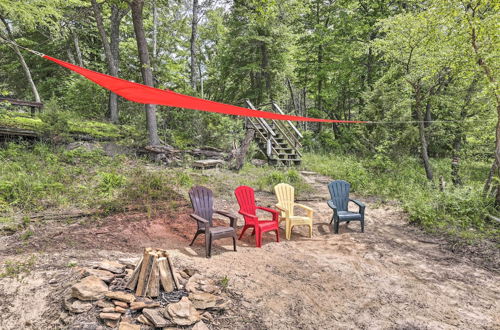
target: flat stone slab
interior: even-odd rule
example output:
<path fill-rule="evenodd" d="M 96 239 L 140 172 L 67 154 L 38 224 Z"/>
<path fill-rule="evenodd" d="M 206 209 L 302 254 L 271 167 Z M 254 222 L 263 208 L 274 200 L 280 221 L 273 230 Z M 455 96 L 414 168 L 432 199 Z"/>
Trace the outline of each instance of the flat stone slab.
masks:
<path fill-rule="evenodd" d="M 217 167 L 224 164 L 225 162 L 222 160 L 210 159 L 206 159 L 208 160 L 198 160 L 194 162 L 192 166 L 195 168 L 198 168 L 203 169 Z"/>
<path fill-rule="evenodd" d="M 105 296 L 108 298 L 112 300 L 117 300 L 122 301 L 127 303 L 131 303 L 135 301 L 136 297 L 132 294 L 127 293 L 120 291 L 110 291 L 105 294 Z"/>

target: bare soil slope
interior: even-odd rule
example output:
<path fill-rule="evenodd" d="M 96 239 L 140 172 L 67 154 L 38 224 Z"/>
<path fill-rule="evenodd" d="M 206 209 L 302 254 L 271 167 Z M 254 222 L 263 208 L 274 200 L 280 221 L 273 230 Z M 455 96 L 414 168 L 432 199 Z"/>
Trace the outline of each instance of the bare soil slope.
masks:
<path fill-rule="evenodd" d="M 67 314 L 61 307 L 60 295 L 78 275 L 77 268 L 97 260 L 136 256 L 143 245 L 169 249 L 177 267 L 192 267 L 215 279 L 227 277 L 234 302 L 228 311 L 209 327 L 224 329 L 453 329 L 500 329 L 500 277 L 497 271 L 483 267 L 463 256 L 455 254 L 441 247 L 444 243 L 436 238 L 430 238 L 419 230 L 409 225 L 404 213 L 396 207 L 367 202 L 367 222 L 365 234 L 359 233 L 359 224 L 342 225 L 340 235 L 334 235 L 329 224 L 331 213 L 324 201 L 328 196 L 325 183 L 329 178 L 309 174 L 306 179 L 317 188 L 314 196 L 309 196 L 304 203 L 317 210 L 313 239 L 308 239 L 306 227 L 294 229 L 291 241 L 285 241 L 274 243 L 274 234 L 266 233 L 262 248 L 255 249 L 253 239 L 249 235 L 240 242 L 237 253 L 231 251 L 231 241 L 219 241 L 211 259 L 204 258 L 203 237 L 191 248 L 187 247 L 196 225 L 187 218 L 188 208 L 180 208 L 177 214 L 159 215 L 150 219 L 137 215 L 113 218 L 97 227 L 93 225 L 62 225 L 57 229 L 37 232 L 23 248 L 13 237 L 0 239 L 0 265 L 6 260 L 26 260 L 30 255 L 27 250 L 39 246 L 32 272 L 17 279 L 6 278 L 0 279 L 0 329 L 72 328 L 78 318 Z M 273 195 L 260 193 L 256 197 L 264 205 L 272 205 L 275 200 Z M 219 201 L 218 207 L 236 211 L 235 201 Z M 78 267 L 68 267 L 70 261 L 76 262 Z"/>

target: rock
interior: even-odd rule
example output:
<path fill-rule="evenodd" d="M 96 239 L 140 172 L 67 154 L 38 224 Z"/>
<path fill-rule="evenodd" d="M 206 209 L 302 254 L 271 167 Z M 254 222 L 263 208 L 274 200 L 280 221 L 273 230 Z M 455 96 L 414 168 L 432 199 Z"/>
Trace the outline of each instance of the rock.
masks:
<path fill-rule="evenodd" d="M 217 296 L 214 295 L 209 293 L 204 292 L 201 292 L 197 293 L 193 293 L 189 295 L 189 298 L 193 304 L 193 306 L 197 309 L 206 309 L 215 307 L 217 303 Z"/>
<path fill-rule="evenodd" d="M 106 270 L 95 269 L 89 268 L 85 268 L 84 271 L 84 275 L 87 276 L 92 275 L 96 276 L 105 282 L 110 282 L 114 279 L 115 275 L 111 272 Z"/>
<path fill-rule="evenodd" d="M 167 312 L 173 322 L 178 325 L 191 325 L 200 320 L 201 316 L 187 297 L 183 297 L 178 303 L 169 304 L 163 311 L 164 316 Z"/>
<path fill-rule="evenodd" d="M 192 329 L 193 330 L 209 330 L 209 329 L 206 324 L 202 321 L 200 321 L 194 325 Z"/>
<path fill-rule="evenodd" d="M 127 308 L 130 306 L 125 302 L 117 300 L 114 300 L 112 301 L 115 306 L 118 306 L 123 308 Z"/>
<path fill-rule="evenodd" d="M 126 293 L 121 291 L 110 291 L 105 294 L 105 296 L 110 299 L 122 301 L 128 303 L 134 302 L 136 298 L 135 297 L 133 294 Z"/>
<path fill-rule="evenodd" d="M 119 306 L 116 306 L 114 309 L 115 312 L 122 313 L 122 314 L 126 312 L 128 310 L 124 308 Z"/>
<path fill-rule="evenodd" d="M 106 308 L 110 307 L 114 308 L 114 304 L 108 301 L 104 300 L 100 300 L 95 304 L 99 307 L 102 308 Z"/>
<path fill-rule="evenodd" d="M 256 159 L 252 159 L 251 162 L 251 164 L 257 167 L 262 167 L 266 165 L 267 163 L 267 161 L 266 160 Z"/>
<path fill-rule="evenodd" d="M 100 313 L 99 316 L 101 319 L 106 320 L 119 320 L 121 316 L 121 314 L 119 313 Z"/>
<path fill-rule="evenodd" d="M 105 325 L 108 327 L 112 328 L 116 328 L 118 324 L 119 321 L 117 320 L 111 320 L 105 319 L 107 320 L 104 320 Z"/>
<path fill-rule="evenodd" d="M 114 313 L 115 311 L 115 307 L 106 307 L 104 308 L 103 308 L 101 312 L 106 313 Z"/>
<path fill-rule="evenodd" d="M 113 261 L 105 260 L 95 264 L 95 267 L 104 270 L 117 274 L 119 274 L 123 273 L 125 266 L 120 263 Z"/>
<path fill-rule="evenodd" d="M 139 310 L 145 308 L 151 308 L 160 307 L 160 303 L 158 302 L 132 302 L 130 306 L 130 309 L 133 310 Z"/>
<path fill-rule="evenodd" d="M 191 268 L 187 268 L 187 269 L 182 270 L 190 277 L 196 274 L 197 272 L 197 270 Z"/>
<path fill-rule="evenodd" d="M 52 280 L 51 278 L 48 282 L 48 284 L 53 285 L 58 283 L 58 280 L 54 278 Z"/>
<path fill-rule="evenodd" d="M 68 144 L 66 147 L 67 150 L 73 150 L 79 148 L 86 149 L 84 150 L 92 151 L 100 148 L 96 145 L 88 142 L 77 141 L 79 142 L 73 142 Z"/>
<path fill-rule="evenodd" d="M 89 311 L 92 307 L 92 303 L 87 302 L 83 302 L 70 296 L 67 296 L 64 300 L 64 305 L 65 309 L 73 313 L 80 314 L 78 313 L 83 313 Z"/>
<path fill-rule="evenodd" d="M 214 317 L 212 316 L 210 312 L 207 311 L 205 312 L 201 315 L 201 319 L 209 322 L 213 322 L 214 321 Z"/>
<path fill-rule="evenodd" d="M 131 257 L 133 258 L 121 258 L 117 260 L 122 264 L 125 265 L 126 268 L 130 268 L 134 269 L 138 262 L 139 262 L 140 258 L 136 257 Z"/>
<path fill-rule="evenodd" d="M 216 294 L 220 293 L 220 287 L 216 286 L 214 281 L 204 278 L 202 275 L 198 274 L 194 274 L 194 275 L 190 277 L 185 286 L 186 290 L 189 292 L 205 292 L 209 293 Z"/>
<path fill-rule="evenodd" d="M 141 314 L 136 320 L 137 322 L 147 325 L 153 326 L 153 322 L 152 324 L 145 316 Z"/>
<path fill-rule="evenodd" d="M 71 289 L 72 291 L 71 295 L 75 298 L 86 301 L 91 300 L 96 300 L 100 299 L 104 297 L 106 292 L 108 292 L 108 287 L 99 277 L 92 275 L 87 277 L 86 277 L 79 282 L 73 285 Z"/>
<path fill-rule="evenodd" d="M 159 310 L 153 309 L 143 309 L 143 315 L 156 327 L 165 327 L 170 324 L 169 323 L 163 316 L 160 312 Z"/>
<path fill-rule="evenodd" d="M 118 329 L 121 330 L 141 330 L 141 326 L 140 325 L 136 325 L 125 322 L 121 322 Z"/>

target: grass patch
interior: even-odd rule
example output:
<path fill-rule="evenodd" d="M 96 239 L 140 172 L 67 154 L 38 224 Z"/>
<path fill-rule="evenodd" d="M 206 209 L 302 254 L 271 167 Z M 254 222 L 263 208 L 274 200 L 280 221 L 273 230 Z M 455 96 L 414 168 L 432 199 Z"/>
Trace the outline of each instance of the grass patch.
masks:
<path fill-rule="evenodd" d="M 124 156 L 108 157 L 100 149 L 90 150 L 79 148 L 67 151 L 62 147 L 39 143 L 33 145 L 14 143 L 9 143 L 0 148 L 0 208 L 1 224 L 12 225 L 9 214 L 16 213 L 27 214 L 52 209 L 100 209 L 107 213 L 122 211 L 131 204 L 152 207 L 158 202 L 180 200 L 175 190 L 177 179 L 170 172 L 160 168 L 152 170 L 144 160 Z M 189 184 L 190 176 L 179 178 L 179 183 Z M 29 217 L 28 222 L 17 225 L 18 229 L 24 229 L 29 223 Z"/>
<path fill-rule="evenodd" d="M 344 155 L 328 155 L 306 154 L 303 160 L 304 167 L 335 179 L 342 179 L 351 183 L 351 188 L 353 192 L 365 195 L 370 195 L 399 201 L 413 223 L 419 224 L 429 231 L 444 232 L 472 241 L 481 238 L 498 239 L 500 232 L 498 226 L 487 221 L 486 214 L 499 215 L 494 206 L 494 199 L 482 197 L 482 190 L 483 180 L 487 175 L 489 164 L 477 161 L 471 161 L 463 162 L 461 172 L 464 182 L 463 186 L 457 187 L 451 186 L 450 159 L 432 159 L 435 178 L 442 176 L 449 183 L 444 192 L 439 191 L 437 183 L 429 182 L 419 160 L 408 157 L 400 159 L 396 162 L 386 158 L 365 159 Z"/>
<path fill-rule="evenodd" d="M 33 254 L 32 256 L 25 260 L 7 260 L 4 264 L 4 271 L 0 273 L 0 278 L 11 277 L 18 277 L 22 274 L 29 274 L 33 268 L 36 262 L 36 258 Z"/>

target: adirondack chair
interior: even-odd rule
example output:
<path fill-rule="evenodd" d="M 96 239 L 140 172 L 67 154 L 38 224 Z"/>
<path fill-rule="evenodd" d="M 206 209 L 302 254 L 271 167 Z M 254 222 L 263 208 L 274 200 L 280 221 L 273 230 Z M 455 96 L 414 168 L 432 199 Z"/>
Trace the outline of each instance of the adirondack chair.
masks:
<path fill-rule="evenodd" d="M 293 226 L 302 225 L 309 225 L 309 236 L 312 237 L 312 225 L 313 209 L 307 206 L 294 202 L 294 187 L 288 184 L 280 183 L 274 187 L 275 192 L 279 203 L 275 206 L 281 211 L 281 215 L 280 220 L 285 220 L 285 227 L 286 239 L 290 239 Z M 299 207 L 305 209 L 307 212 L 307 216 L 300 216 L 294 215 L 294 207 Z"/>
<path fill-rule="evenodd" d="M 348 182 L 341 180 L 333 181 L 328 184 L 328 188 L 331 196 L 331 200 L 327 201 L 328 205 L 333 211 L 333 215 L 330 224 L 333 223 L 335 233 L 338 234 L 340 222 L 360 221 L 361 227 L 361 232 L 364 232 L 364 218 L 365 206 L 362 202 L 355 200 L 349 198 L 350 186 Z M 358 212 L 352 212 L 348 210 L 348 206 L 349 200 L 359 206 Z"/>
<path fill-rule="evenodd" d="M 234 191 L 240 208 L 239 212 L 244 218 L 245 224 L 239 237 L 240 240 L 248 228 L 253 228 L 252 236 L 255 233 L 256 247 L 261 247 L 262 243 L 262 233 L 269 231 L 276 231 L 276 239 L 279 243 L 279 212 L 270 208 L 262 207 L 256 205 L 254 191 L 251 187 L 245 186 L 240 186 Z M 259 220 L 256 214 L 257 209 L 269 212 L 272 216 L 272 220 Z"/>
<path fill-rule="evenodd" d="M 216 210 L 213 209 L 213 194 L 211 190 L 205 187 L 199 186 L 195 186 L 189 191 L 189 195 L 194 212 L 190 216 L 197 221 L 197 230 L 195 235 L 190 244 L 191 247 L 199 234 L 205 234 L 205 242 L 206 256 L 208 259 L 211 255 L 212 242 L 217 239 L 229 237 L 232 237 L 234 251 L 236 251 L 236 217 L 228 212 Z M 214 213 L 217 213 L 230 219 L 230 226 L 213 226 L 212 218 Z"/>

